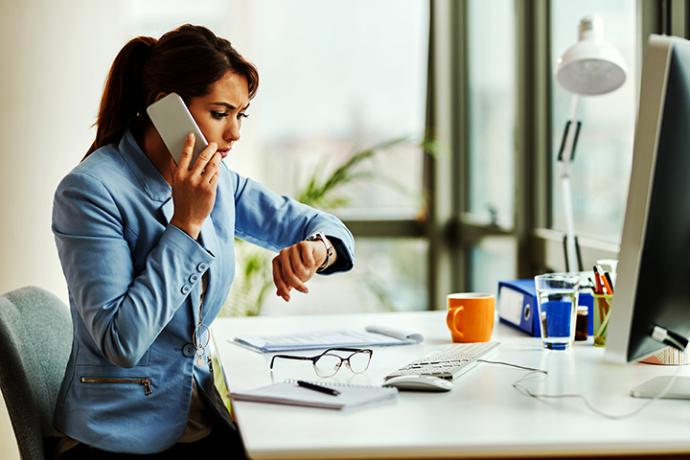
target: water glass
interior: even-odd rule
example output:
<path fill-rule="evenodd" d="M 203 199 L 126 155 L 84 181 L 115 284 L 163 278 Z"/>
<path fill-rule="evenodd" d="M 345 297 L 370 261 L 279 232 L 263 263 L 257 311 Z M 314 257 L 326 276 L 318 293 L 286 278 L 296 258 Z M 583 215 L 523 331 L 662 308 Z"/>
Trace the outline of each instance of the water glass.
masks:
<path fill-rule="evenodd" d="M 535 285 L 537 294 L 541 336 L 544 348 L 556 350 L 564 350 L 570 347 L 574 340 L 579 292 L 580 277 L 575 273 L 553 273 L 535 276 Z"/>

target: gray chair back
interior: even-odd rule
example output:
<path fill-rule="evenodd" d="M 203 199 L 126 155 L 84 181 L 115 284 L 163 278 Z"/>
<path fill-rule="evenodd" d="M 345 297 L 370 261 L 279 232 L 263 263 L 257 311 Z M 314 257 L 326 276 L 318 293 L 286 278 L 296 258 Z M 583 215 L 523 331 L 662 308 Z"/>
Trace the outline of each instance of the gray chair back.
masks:
<path fill-rule="evenodd" d="M 53 415 L 59 390 L 69 356 L 72 342 L 72 326 L 68 307 L 54 295 L 38 287 L 25 287 L 0 295 L 0 389 L 4 397 L 17 441 L 22 459 L 39 459 L 52 458 L 53 452 L 48 451 L 52 438 L 59 435 L 53 427 Z"/>

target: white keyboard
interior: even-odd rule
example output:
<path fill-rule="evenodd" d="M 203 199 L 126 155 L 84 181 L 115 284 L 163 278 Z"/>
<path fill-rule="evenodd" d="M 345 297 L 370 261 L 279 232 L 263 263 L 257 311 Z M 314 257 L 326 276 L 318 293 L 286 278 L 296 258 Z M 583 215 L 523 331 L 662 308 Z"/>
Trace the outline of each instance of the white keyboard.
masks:
<path fill-rule="evenodd" d="M 454 344 L 443 349 L 429 354 L 404 366 L 401 368 L 385 376 L 385 380 L 395 377 L 405 375 L 430 375 L 450 380 L 452 380 L 473 367 L 477 364 L 477 360 L 488 353 L 499 345 L 499 342 L 482 342 L 480 343 Z"/>

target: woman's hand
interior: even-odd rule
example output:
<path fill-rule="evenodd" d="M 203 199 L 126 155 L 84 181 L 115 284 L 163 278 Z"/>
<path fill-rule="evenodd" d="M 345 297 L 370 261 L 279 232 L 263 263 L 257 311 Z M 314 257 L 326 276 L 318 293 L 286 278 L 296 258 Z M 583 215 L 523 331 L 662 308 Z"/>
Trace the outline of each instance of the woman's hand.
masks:
<path fill-rule="evenodd" d="M 215 202 L 221 157 L 217 150 L 217 144 L 211 143 L 200 153 L 194 164 L 190 165 L 196 136 L 190 133 L 187 137 L 184 148 L 180 156 L 178 166 L 171 159 L 172 179 L 172 194 L 174 205 L 174 214 L 170 223 L 178 227 L 194 239 L 197 239 L 203 223 L 213 208 Z"/>
<path fill-rule="evenodd" d="M 276 295 L 282 297 L 286 302 L 290 300 L 290 292 L 293 287 L 303 293 L 308 293 L 308 288 L 304 283 L 310 279 L 321 265 L 325 262 L 327 254 L 325 246 L 322 241 L 302 241 L 291 246 L 282 249 L 272 262 L 273 268 L 273 277 L 277 290 Z"/>

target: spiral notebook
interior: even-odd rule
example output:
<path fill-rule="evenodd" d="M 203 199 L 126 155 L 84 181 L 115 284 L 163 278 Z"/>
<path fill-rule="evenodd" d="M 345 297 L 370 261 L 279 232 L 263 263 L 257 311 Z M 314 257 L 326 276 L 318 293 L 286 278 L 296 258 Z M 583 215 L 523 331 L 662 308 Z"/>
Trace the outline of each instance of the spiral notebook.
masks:
<path fill-rule="evenodd" d="M 287 380 L 251 390 L 231 392 L 231 399 L 239 401 L 248 401 L 313 407 L 340 410 L 359 406 L 367 404 L 396 398 L 399 391 L 395 388 L 386 388 L 378 386 L 354 385 L 325 382 L 310 382 L 318 385 L 336 389 L 341 393 L 336 396 L 326 394 L 306 388 L 298 386 L 296 380 Z"/>

